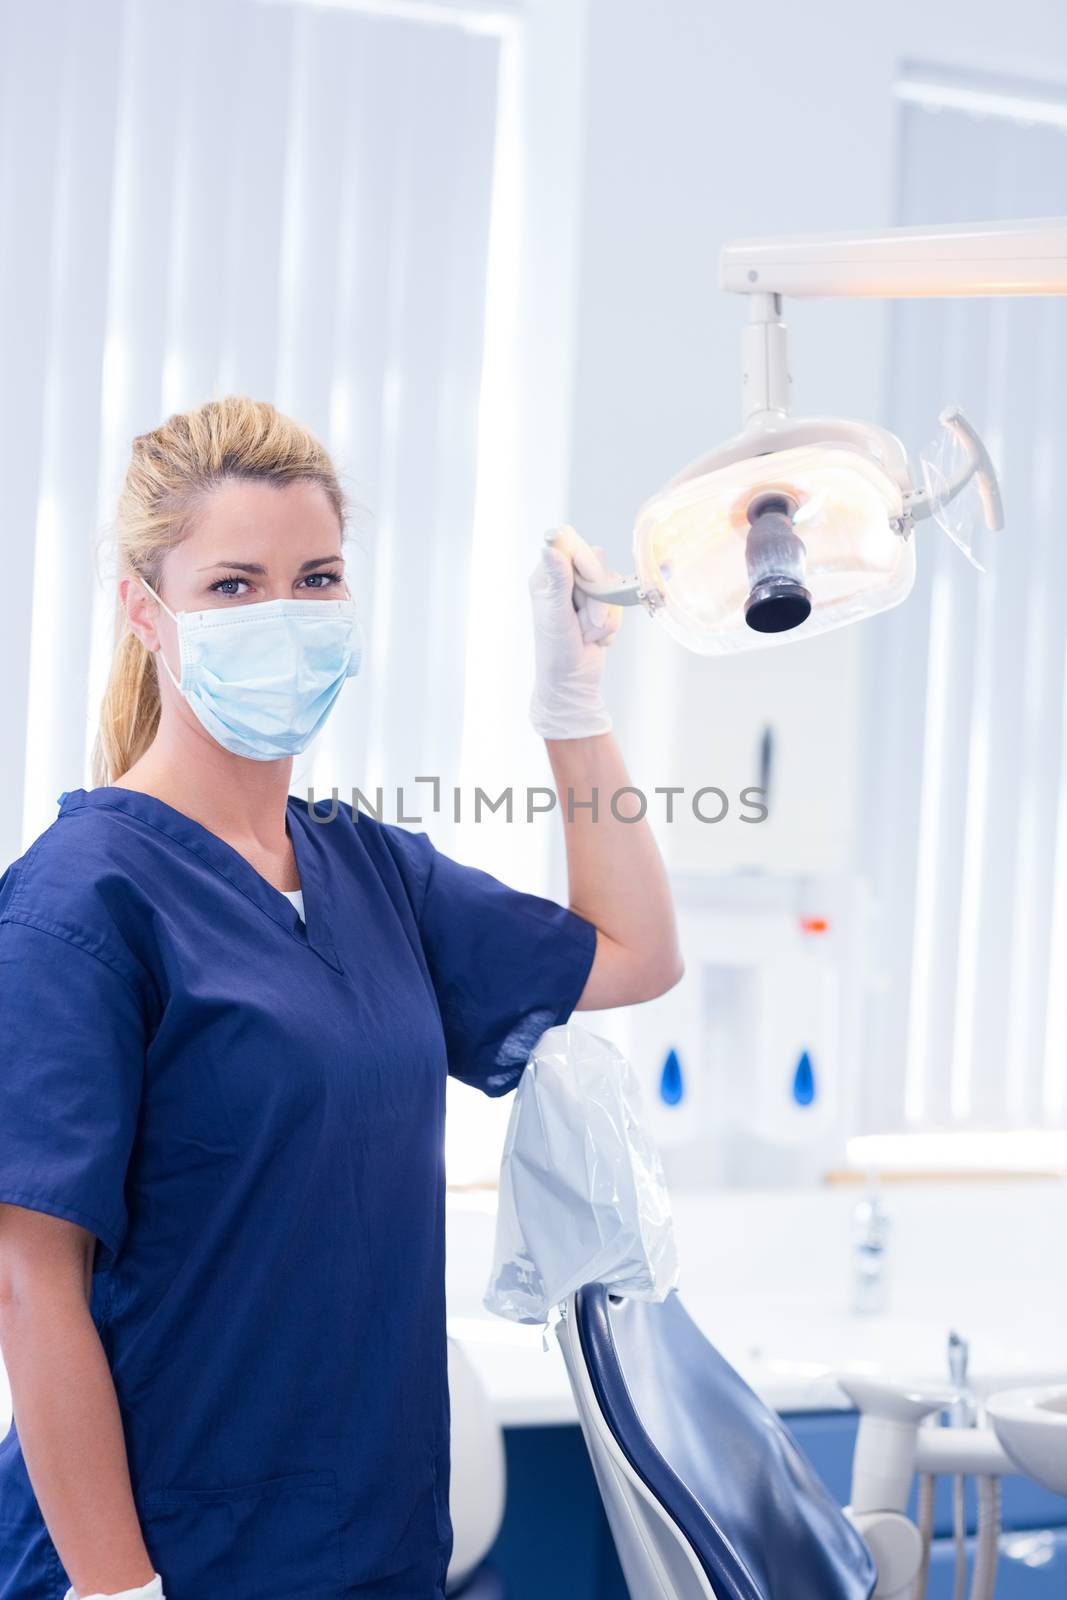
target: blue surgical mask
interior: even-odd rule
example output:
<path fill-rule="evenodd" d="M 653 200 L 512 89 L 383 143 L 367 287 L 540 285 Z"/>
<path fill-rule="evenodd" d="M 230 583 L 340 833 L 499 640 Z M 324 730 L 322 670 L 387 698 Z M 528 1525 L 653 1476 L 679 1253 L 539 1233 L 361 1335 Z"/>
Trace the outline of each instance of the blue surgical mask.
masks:
<path fill-rule="evenodd" d="M 257 760 L 273 760 L 301 753 L 322 728 L 347 678 L 357 674 L 362 652 L 354 600 L 278 600 L 174 614 L 144 578 L 141 583 L 177 623 L 181 674 L 176 678 L 160 649 L 166 672 L 206 730 L 229 752 Z"/>

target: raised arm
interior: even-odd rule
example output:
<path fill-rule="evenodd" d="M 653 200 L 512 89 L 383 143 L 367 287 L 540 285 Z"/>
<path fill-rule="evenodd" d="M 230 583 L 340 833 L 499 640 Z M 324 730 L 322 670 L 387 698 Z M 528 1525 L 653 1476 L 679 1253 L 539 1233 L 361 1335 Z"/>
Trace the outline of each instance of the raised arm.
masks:
<path fill-rule="evenodd" d="M 577 1009 L 603 1009 L 651 999 L 674 986 L 684 971 L 669 883 L 662 858 L 637 795 L 615 796 L 631 783 L 600 692 L 605 652 L 619 626 L 620 608 L 593 601 L 576 611 L 572 598 L 574 566 L 590 578 L 606 577 L 599 549 L 592 549 L 568 526 L 555 531 L 530 582 L 535 628 L 536 678 L 530 709 L 533 726 L 544 737 L 557 789 L 565 833 L 570 907 L 598 927 L 597 952 Z"/>
<path fill-rule="evenodd" d="M 603 1009 L 651 999 L 673 987 L 684 973 L 667 873 L 649 824 L 641 816 L 638 797 L 625 795 L 615 802 L 621 821 L 611 812 L 611 796 L 631 782 L 613 733 L 586 738 L 546 741 L 565 825 L 570 907 L 598 927 L 597 950 L 589 977 L 575 1009 Z M 597 818 L 582 805 L 597 795 Z"/>

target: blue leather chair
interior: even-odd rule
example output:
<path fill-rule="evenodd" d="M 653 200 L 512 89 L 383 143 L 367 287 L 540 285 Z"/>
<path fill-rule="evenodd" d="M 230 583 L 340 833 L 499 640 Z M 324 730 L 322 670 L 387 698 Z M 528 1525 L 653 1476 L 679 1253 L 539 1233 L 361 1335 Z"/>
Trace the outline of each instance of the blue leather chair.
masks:
<path fill-rule="evenodd" d="M 567 1364 L 583 1430 L 632 1600 L 871 1600 L 876 1574 L 871 1554 L 779 1419 L 716 1351 L 687 1314 L 675 1290 L 661 1304 L 619 1298 L 593 1283 L 569 1298 L 556 1331 Z"/>

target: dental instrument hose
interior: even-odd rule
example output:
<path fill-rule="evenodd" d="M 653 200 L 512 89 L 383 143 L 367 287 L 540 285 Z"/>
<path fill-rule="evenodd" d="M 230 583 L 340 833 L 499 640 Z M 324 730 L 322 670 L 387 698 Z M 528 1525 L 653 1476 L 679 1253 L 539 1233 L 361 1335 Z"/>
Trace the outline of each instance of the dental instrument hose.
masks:
<path fill-rule="evenodd" d="M 1001 1515 L 1001 1486 L 999 1477 L 991 1475 L 981 1475 L 977 1477 L 978 1514 L 975 1565 L 971 1591 L 971 1600 L 993 1600 L 997 1569 Z"/>
<path fill-rule="evenodd" d="M 966 1477 L 962 1474 L 955 1474 L 953 1478 L 953 1526 L 954 1548 L 954 1577 L 953 1600 L 964 1600 L 966 1589 L 967 1565 L 965 1495 Z"/>
<path fill-rule="evenodd" d="M 912 1588 L 912 1600 L 925 1600 L 928 1586 L 934 1519 L 936 1476 L 931 1473 L 922 1473 L 919 1478 L 918 1493 L 918 1525 L 922 1542 L 920 1566 Z"/>
<path fill-rule="evenodd" d="M 950 1409 L 951 1425 L 960 1429 L 975 1426 L 976 1416 L 972 1390 L 968 1379 L 969 1357 L 969 1342 L 952 1329 L 948 1341 L 948 1357 L 950 1377 L 959 1394 Z M 955 1474 L 953 1480 L 953 1530 L 955 1551 L 953 1600 L 964 1600 L 967 1574 L 965 1475 Z"/>

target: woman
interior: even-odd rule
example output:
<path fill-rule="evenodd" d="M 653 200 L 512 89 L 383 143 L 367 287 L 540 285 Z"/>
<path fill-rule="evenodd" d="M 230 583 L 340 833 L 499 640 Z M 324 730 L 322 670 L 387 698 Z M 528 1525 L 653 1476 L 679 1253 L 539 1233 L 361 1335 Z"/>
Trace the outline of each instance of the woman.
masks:
<path fill-rule="evenodd" d="M 345 499 L 322 445 L 269 405 L 234 396 L 175 417 L 136 441 L 117 515 L 119 632 L 100 725 L 94 788 L 62 795 L 57 818 L 0 880 L 0 1340 L 18 1421 L 0 1446 L 0 1600 L 160 1600 L 440 1600 L 451 1547 L 444 1283 L 443 1104 L 446 1072 L 495 1096 L 514 1087 L 536 1037 L 575 1010 L 639 1002 L 669 989 L 682 973 L 665 873 L 647 824 L 612 818 L 606 798 L 628 781 L 599 694 L 600 666 L 618 614 L 579 617 L 572 602 L 572 555 L 590 556 L 572 529 L 560 531 L 531 582 L 537 638 L 533 723 L 545 737 L 557 787 L 579 803 L 565 824 L 571 905 L 517 891 L 436 851 L 427 835 L 289 795 L 292 757 L 309 743 L 359 662 L 354 608 L 342 568 Z M 605 797 L 596 823 L 579 804 L 593 786 Z"/>

